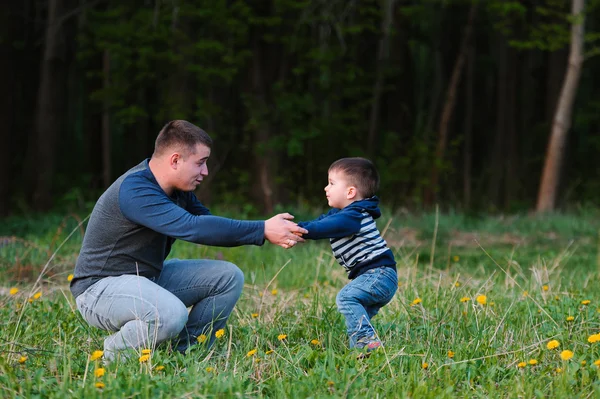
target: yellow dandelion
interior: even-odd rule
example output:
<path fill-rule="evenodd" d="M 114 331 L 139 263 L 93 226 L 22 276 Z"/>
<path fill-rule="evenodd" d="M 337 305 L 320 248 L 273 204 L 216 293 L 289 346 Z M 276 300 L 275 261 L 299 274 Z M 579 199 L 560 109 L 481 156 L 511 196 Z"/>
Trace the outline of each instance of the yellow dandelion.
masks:
<path fill-rule="evenodd" d="M 12 297 L 12 295 L 16 295 L 19 291 L 19 289 L 15 287 L 14 287 L 10 289 L 9 293 Z"/>
<path fill-rule="evenodd" d="M 591 302 L 590 300 L 584 300 L 580 302 L 582 303 L 581 304 L 585 306 L 589 305 Z"/>
<path fill-rule="evenodd" d="M 420 298 L 416 298 L 411 302 L 410 306 L 414 306 L 422 302 L 422 299 Z"/>
<path fill-rule="evenodd" d="M 320 345 L 320 341 L 316 339 L 314 339 L 310 341 L 311 344 L 316 346 L 319 345 Z"/>
<path fill-rule="evenodd" d="M 254 357 L 253 360 L 255 363 L 258 363 L 262 360 L 258 357 Z"/>
<path fill-rule="evenodd" d="M 471 299 L 468 297 L 462 297 L 460 300 L 460 302 L 465 303 L 463 302 L 467 302 Z"/>
<path fill-rule="evenodd" d="M 524 291 L 522 295 L 524 297 L 528 297 L 529 293 L 528 295 L 528 291 Z"/>
<path fill-rule="evenodd" d="M 105 369 L 103 368 L 97 368 L 95 371 L 95 376 L 98 378 L 103 377 L 105 373 Z"/>
<path fill-rule="evenodd" d="M 99 350 L 95 350 L 91 355 L 90 361 L 94 361 L 102 357 L 103 355 L 103 351 Z"/>
<path fill-rule="evenodd" d="M 573 357 L 574 353 L 572 351 L 568 350 L 565 350 L 561 352 L 560 356 L 562 360 L 569 360 Z"/>
<path fill-rule="evenodd" d="M 263 297 L 263 292 L 259 292 L 259 297 Z"/>
<path fill-rule="evenodd" d="M 428 369 L 429 365 L 427 362 L 423 362 L 422 365 L 422 369 Z"/>
<path fill-rule="evenodd" d="M 269 355 L 273 353 L 275 351 L 273 350 L 269 350 L 265 352 L 265 355 Z"/>
<path fill-rule="evenodd" d="M 207 366 L 205 370 L 207 370 L 205 371 L 209 373 L 214 371 L 215 370 L 214 368 L 209 366 L 208 368 Z"/>
<path fill-rule="evenodd" d="M 330 379 L 327 383 L 327 385 L 331 387 L 335 385 L 336 384 L 332 381 Z"/>
<path fill-rule="evenodd" d="M 33 299 L 35 300 L 39 299 L 42 295 L 42 293 L 41 292 L 37 292 L 37 293 L 33 295 Z"/>
<path fill-rule="evenodd" d="M 260 315 L 257 313 L 252 313 L 251 316 L 252 318 L 256 318 Z"/>
<path fill-rule="evenodd" d="M 67 281 L 69 282 L 73 280 L 74 275 L 73 274 L 69 274 L 67 277 Z"/>
<path fill-rule="evenodd" d="M 476 301 L 480 304 L 482 305 L 486 305 L 487 301 L 487 297 L 484 295 L 480 295 L 476 297 Z"/>
<path fill-rule="evenodd" d="M 150 355 L 146 354 L 147 355 L 143 355 L 139 357 L 139 362 L 142 363 L 146 362 L 150 359 Z"/>
<path fill-rule="evenodd" d="M 22 364 L 26 362 L 27 361 L 27 357 L 25 356 L 21 356 L 19 359 L 19 363 Z"/>
<path fill-rule="evenodd" d="M 556 348 L 560 346 L 560 342 L 557 340 L 552 340 L 547 343 L 547 349 L 551 350 Z"/>
<path fill-rule="evenodd" d="M 456 287 L 460 287 L 461 285 L 461 283 L 457 281 L 458 282 L 455 282 L 454 286 Z"/>
<path fill-rule="evenodd" d="M 559 367 L 560 368 L 556 368 L 556 373 L 560 373 L 564 370 L 563 369 Z"/>
<path fill-rule="evenodd" d="M 574 320 L 574 316 L 568 316 L 566 319 L 566 321 L 570 321 L 569 322 Z"/>
<path fill-rule="evenodd" d="M 96 382 L 95 385 L 95 387 L 101 389 L 105 387 L 105 384 L 102 382 Z"/>
<path fill-rule="evenodd" d="M 142 355 L 147 355 L 151 354 L 151 349 L 144 349 L 141 351 Z"/>
<path fill-rule="evenodd" d="M 222 338 L 225 334 L 225 330 L 224 329 L 220 329 L 216 331 L 215 336 L 218 339 Z"/>
<path fill-rule="evenodd" d="M 455 353 L 453 351 L 449 350 L 447 354 L 447 355 L 449 358 L 453 358 L 455 355 Z"/>
<path fill-rule="evenodd" d="M 554 299 L 558 301 L 559 300 L 559 296 L 555 296 Z"/>
<path fill-rule="evenodd" d="M 455 255 L 454 257 L 453 255 L 453 260 L 454 262 L 458 262 L 460 259 L 461 258 L 457 255 Z"/>
<path fill-rule="evenodd" d="M 542 288 L 543 291 L 547 291 L 549 290 L 549 286 L 547 285 L 543 285 Z"/>
<path fill-rule="evenodd" d="M 600 367 L 600 359 L 595 361 L 594 360 L 593 364 L 598 367 Z"/>
<path fill-rule="evenodd" d="M 277 338 L 280 341 L 282 341 L 286 339 L 287 337 L 287 335 L 285 334 L 279 334 Z"/>
<path fill-rule="evenodd" d="M 160 365 L 155 367 L 155 371 L 161 371 L 165 370 L 165 366 L 164 365 Z"/>
<path fill-rule="evenodd" d="M 399 281 L 398 280 L 397 286 L 400 287 L 401 287 L 402 283 Z"/>
<path fill-rule="evenodd" d="M 600 341 L 600 333 L 596 334 L 594 334 L 589 336 L 588 338 L 588 342 L 590 343 L 594 343 Z"/>
<path fill-rule="evenodd" d="M 273 289 L 271 292 L 272 295 L 277 295 L 278 291 L 277 289 Z"/>
<path fill-rule="evenodd" d="M 525 368 L 527 364 L 526 362 L 519 362 L 517 365 L 518 368 Z"/>
<path fill-rule="evenodd" d="M 197 337 L 197 341 L 200 343 L 202 343 L 206 342 L 207 338 L 208 337 L 204 334 L 202 334 Z"/>
<path fill-rule="evenodd" d="M 254 350 L 251 350 L 248 352 L 246 356 L 248 357 L 252 357 L 253 356 L 257 353 L 257 349 L 252 349 Z"/>
<path fill-rule="evenodd" d="M 535 359 L 531 359 L 527 362 L 531 365 L 537 365 L 538 363 L 539 362 Z"/>
<path fill-rule="evenodd" d="M 584 360 L 582 362 L 581 360 L 581 365 L 584 366 L 588 363 L 586 362 L 588 361 Z"/>

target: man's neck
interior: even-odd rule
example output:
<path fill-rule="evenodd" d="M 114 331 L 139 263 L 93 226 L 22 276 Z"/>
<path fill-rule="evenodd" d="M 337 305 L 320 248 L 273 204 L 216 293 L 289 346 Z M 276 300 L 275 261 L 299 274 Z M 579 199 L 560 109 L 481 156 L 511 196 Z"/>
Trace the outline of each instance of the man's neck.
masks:
<path fill-rule="evenodd" d="M 157 181 L 159 185 L 168 196 L 170 196 L 173 194 L 174 188 L 168 184 L 168 178 L 160 159 L 152 157 L 148 163 L 150 171 L 151 171 Z"/>

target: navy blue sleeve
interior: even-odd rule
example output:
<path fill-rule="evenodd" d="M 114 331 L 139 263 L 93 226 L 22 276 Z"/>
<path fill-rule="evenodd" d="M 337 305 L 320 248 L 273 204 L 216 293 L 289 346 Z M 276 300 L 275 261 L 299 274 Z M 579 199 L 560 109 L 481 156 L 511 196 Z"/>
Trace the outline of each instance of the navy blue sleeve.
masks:
<path fill-rule="evenodd" d="M 264 221 L 243 221 L 208 215 L 195 215 L 175 204 L 158 185 L 152 184 L 145 178 L 139 175 L 131 175 L 124 180 L 120 188 L 119 199 L 120 210 L 126 218 L 134 223 L 144 226 L 162 234 L 173 238 L 206 245 L 231 247 L 252 244 L 261 246 L 264 242 Z"/>
<path fill-rule="evenodd" d="M 363 217 L 362 213 L 357 210 L 353 209 L 339 211 L 333 208 L 329 213 L 322 215 L 317 219 L 309 222 L 299 222 L 298 225 L 308 230 L 307 234 L 302 235 L 303 238 L 312 239 L 339 238 L 349 236 L 358 233 L 360 230 Z"/>
<path fill-rule="evenodd" d="M 186 209 L 189 212 L 194 215 L 211 215 L 210 210 L 203 205 L 197 198 L 193 192 L 185 192 L 187 206 Z"/>

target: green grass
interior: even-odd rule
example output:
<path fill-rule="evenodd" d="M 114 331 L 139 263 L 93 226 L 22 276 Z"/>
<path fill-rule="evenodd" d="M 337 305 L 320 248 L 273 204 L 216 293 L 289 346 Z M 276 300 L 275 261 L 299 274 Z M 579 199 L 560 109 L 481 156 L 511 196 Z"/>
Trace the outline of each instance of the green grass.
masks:
<path fill-rule="evenodd" d="M 102 363 L 90 360 L 90 353 L 101 348 L 105 332 L 88 326 L 77 313 L 66 280 L 73 267 L 82 238 L 81 216 L 55 216 L 35 220 L 12 219 L 0 227 L 0 397 L 134 397 L 151 398 L 192 397 L 196 398 L 233 397 L 405 397 L 446 398 L 465 397 L 592 397 L 600 395 L 600 368 L 593 364 L 600 356 L 600 343 L 588 343 L 588 337 L 600 331 L 599 219 L 597 210 L 542 218 L 523 215 L 499 217 L 397 213 L 379 223 L 398 260 L 399 288 L 395 298 L 373 321 L 386 347 L 365 360 L 357 360 L 355 352 L 348 350 L 343 321 L 335 307 L 335 296 L 346 281 L 345 273 L 333 262 L 327 242 L 311 242 L 288 251 L 270 245 L 227 249 L 198 246 L 180 242 L 175 245 L 172 257 L 228 259 L 245 271 L 246 287 L 224 335 L 209 352 L 198 345 L 187 357 L 171 351 L 167 344 L 158 348 L 146 364 L 135 359 L 108 365 L 104 376 L 96 378 L 94 371 Z M 551 338 L 560 341 L 560 348 L 549 350 L 545 346 Z M 564 350 L 574 351 L 573 359 L 563 361 L 559 354 Z M 474 299 L 485 294 L 488 303 L 481 305 Z M 516 366 L 531 359 L 537 360 L 537 365 Z M 20 288 L 16 295 L 9 295 L 10 287 Z M 31 298 L 37 292 L 43 293 L 39 299 Z"/>

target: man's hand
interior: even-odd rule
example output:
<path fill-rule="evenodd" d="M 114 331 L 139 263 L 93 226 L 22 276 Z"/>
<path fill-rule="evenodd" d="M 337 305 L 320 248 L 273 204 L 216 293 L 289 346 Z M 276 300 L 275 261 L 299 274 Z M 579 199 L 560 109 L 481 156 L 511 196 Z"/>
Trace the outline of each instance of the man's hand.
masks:
<path fill-rule="evenodd" d="M 287 249 L 292 247 L 299 242 L 304 242 L 304 239 L 300 236 L 309 232 L 305 229 L 300 227 L 295 223 L 291 221 L 294 217 L 288 213 L 283 213 L 274 216 L 271 218 L 265 221 L 265 239 L 272 243 Z"/>

